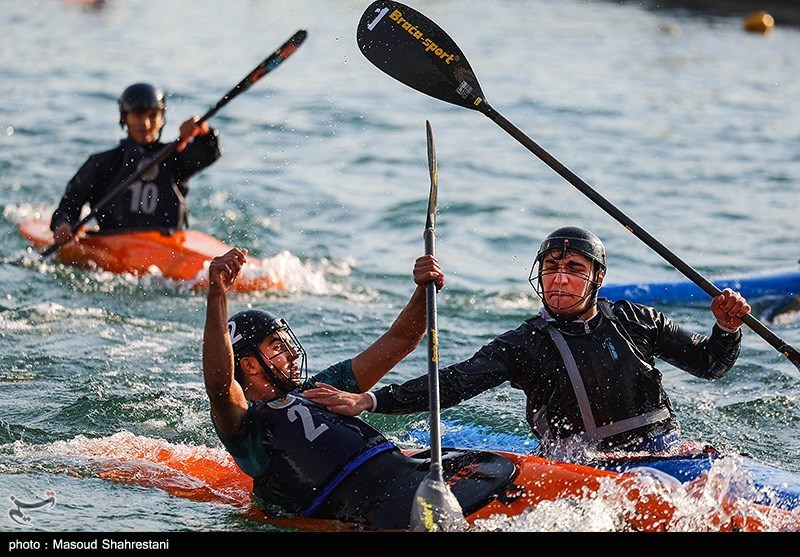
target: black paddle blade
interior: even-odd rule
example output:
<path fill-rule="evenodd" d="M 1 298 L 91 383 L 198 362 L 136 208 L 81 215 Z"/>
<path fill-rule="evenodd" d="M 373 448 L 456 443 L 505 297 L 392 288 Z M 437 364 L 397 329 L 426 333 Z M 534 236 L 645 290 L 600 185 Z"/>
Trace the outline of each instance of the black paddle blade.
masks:
<path fill-rule="evenodd" d="M 430 473 L 422 482 L 415 493 L 410 522 L 411 530 L 417 532 L 442 532 L 463 531 L 468 528 L 468 524 L 464 516 L 458 501 L 443 478 L 440 464 L 432 464 Z"/>
<path fill-rule="evenodd" d="M 357 29 L 357 42 L 361 51 L 368 60 L 385 73 L 410 87 L 428 95 L 453 104 L 476 110 L 485 102 L 480 86 L 466 58 L 453 40 L 435 23 L 417 11 L 400 3 L 387 0 L 378 0 L 370 5 L 362 16 Z"/>

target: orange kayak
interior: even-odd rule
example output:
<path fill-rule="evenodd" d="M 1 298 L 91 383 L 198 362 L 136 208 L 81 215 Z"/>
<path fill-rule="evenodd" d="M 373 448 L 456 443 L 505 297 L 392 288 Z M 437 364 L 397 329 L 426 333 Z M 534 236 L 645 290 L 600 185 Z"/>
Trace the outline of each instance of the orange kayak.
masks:
<path fill-rule="evenodd" d="M 701 478 L 684 488 L 675 488 L 641 472 L 615 472 L 528 455 L 498 451 L 475 451 L 443 448 L 444 453 L 461 451 L 483 454 L 451 477 L 447 482 L 460 502 L 469 498 L 471 507 L 463 509 L 470 528 L 480 532 L 497 527 L 492 521 L 520 518 L 540 504 L 559 501 L 575 508 L 581 505 L 594 508 L 597 501 L 602 501 L 608 513 L 613 513 L 621 531 L 640 531 L 655 532 L 692 530 L 707 531 L 800 531 L 800 517 L 786 510 L 741 500 L 719 488 L 713 479 Z M 252 479 L 243 473 L 224 449 L 173 444 L 166 441 L 123 432 L 102 439 L 88 439 L 81 436 L 63 446 L 68 456 L 78 456 L 88 459 L 97 477 L 111 481 L 136 484 L 166 491 L 176 496 L 193 500 L 231 505 L 245 518 L 279 527 L 304 531 L 346 531 L 359 529 L 356 525 L 321 519 L 269 517 L 251 503 Z M 542 524 L 534 520 L 534 526 L 516 526 L 522 529 L 541 529 Z M 550 516 L 559 511 L 553 506 L 540 509 Z M 405 450 L 412 457 L 421 451 Z"/>
<path fill-rule="evenodd" d="M 54 254 L 63 263 L 93 270 L 102 270 L 117 274 L 130 274 L 138 276 L 159 273 L 168 279 L 189 283 L 195 289 L 207 288 L 207 264 L 216 256 L 226 253 L 232 247 L 207 234 L 194 230 L 180 230 L 168 235 L 157 231 L 142 231 L 101 234 L 83 227 L 78 233 L 78 241 L 63 246 Z M 233 288 L 238 291 L 253 291 L 283 289 L 284 284 L 273 276 L 261 261 L 250 258 Z M 25 220 L 19 224 L 19 231 L 37 250 L 47 248 L 54 243 L 48 220 L 34 218 Z"/>

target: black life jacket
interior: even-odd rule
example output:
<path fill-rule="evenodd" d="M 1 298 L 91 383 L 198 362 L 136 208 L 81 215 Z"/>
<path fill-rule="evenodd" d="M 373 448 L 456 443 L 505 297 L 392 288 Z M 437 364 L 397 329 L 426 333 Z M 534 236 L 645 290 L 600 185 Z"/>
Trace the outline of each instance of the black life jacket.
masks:
<path fill-rule="evenodd" d="M 313 515 L 316 507 L 323 502 L 327 494 L 341 481 L 361 464 L 378 453 L 396 448 L 381 433 L 362 420 L 352 417 L 339 415 L 296 394 L 288 394 L 280 399 L 255 404 L 254 419 L 260 421 L 264 448 L 270 459 L 269 471 L 254 479 L 254 494 L 265 503 L 273 503 L 294 514 Z"/>
<path fill-rule="evenodd" d="M 130 186 L 96 215 L 99 226 L 104 232 L 131 229 L 150 229 L 173 230 L 185 228 L 187 224 L 187 208 L 185 199 L 176 182 L 176 172 L 174 167 L 177 163 L 174 154 L 148 170 L 141 178 Z M 152 148 L 145 148 L 131 141 L 122 141 L 122 160 L 117 172 L 109 182 L 106 192 L 120 184 L 151 162 L 152 158 L 158 151 Z M 163 148 L 163 144 L 157 143 L 154 147 Z"/>
<path fill-rule="evenodd" d="M 338 415 L 296 393 L 290 393 L 280 399 L 256 404 L 252 413 L 262 432 L 263 446 L 270 459 L 269 471 L 254 479 L 254 495 L 262 509 L 271 514 L 288 514 L 361 523 L 374 528 L 403 529 L 408 528 L 414 494 L 430 470 L 430 453 L 424 452 L 408 457 L 375 429 L 359 418 Z M 473 513 L 506 489 L 517 474 L 515 464 L 497 453 L 443 448 L 442 453 L 443 475 L 466 514 Z"/>
<path fill-rule="evenodd" d="M 572 429 L 574 436 L 593 443 L 635 431 L 669 419 L 672 415 L 668 398 L 662 386 L 660 372 L 643 357 L 613 311 L 608 300 L 600 298 L 598 302 L 600 323 L 590 332 L 579 334 L 564 333 L 540 315 L 531 320 L 534 327 L 548 334 L 557 348 L 574 394 L 580 415 L 581 429 L 575 430 L 574 421 L 565 416 L 557 416 L 546 404 L 540 408 L 532 408 L 529 401 L 526 411 L 526 418 L 533 430 L 544 439 L 564 439 L 570 436 L 563 433 Z"/>

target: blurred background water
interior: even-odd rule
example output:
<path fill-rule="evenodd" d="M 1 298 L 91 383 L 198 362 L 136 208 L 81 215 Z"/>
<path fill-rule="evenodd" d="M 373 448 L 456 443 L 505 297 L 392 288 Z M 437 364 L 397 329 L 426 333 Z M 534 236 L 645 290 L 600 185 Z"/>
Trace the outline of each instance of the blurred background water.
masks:
<path fill-rule="evenodd" d="M 467 358 L 482 344 L 536 312 L 540 303 L 527 281 L 534 252 L 545 234 L 568 223 L 587 226 L 604 239 L 610 260 L 606 282 L 678 280 L 679 273 L 488 119 L 409 89 L 376 69 L 358 52 L 354 30 L 368 2 L 163 0 L 159 2 L 12 0 L 2 3 L 0 45 L 0 257 L 28 257 L 28 265 L 0 264 L 0 498 L 39 499 L 45 491 L 57 493 L 57 505 L 35 514 L 26 526 L 0 517 L 0 530 L 68 531 L 250 531 L 269 528 L 244 519 L 228 507 L 180 499 L 156 489 L 110 482 L 92 475 L 76 455 L 92 439 L 111 443 L 126 434 L 188 449 L 220 448 L 211 426 L 200 366 L 205 296 L 157 277 L 120 277 L 38 261 L 16 229 L 23 218 L 52 212 L 71 177 L 89 154 L 112 147 L 120 138 L 116 98 L 129 83 L 147 80 L 169 92 L 165 139 L 172 139 L 184 118 L 202 113 L 298 29 L 308 29 L 309 39 L 285 64 L 220 111 L 211 122 L 220 132 L 224 158 L 191 180 L 190 225 L 281 267 L 291 286 L 287 291 L 235 294 L 230 308 L 265 307 L 286 317 L 309 352 L 312 372 L 357 353 L 386 329 L 412 293 L 411 267 L 422 251 L 428 189 L 424 120 L 433 125 L 439 168 L 438 256 L 447 273 L 447 286 L 438 297 L 441 365 Z M 651 8 L 635 3 L 568 0 L 497 0 L 470 2 L 420 0 L 412 5 L 442 26 L 465 52 L 491 105 L 689 264 L 707 277 L 797 265 L 797 186 L 800 176 L 800 28 L 779 25 L 768 35 L 745 33 L 738 15 Z M 795 367 L 752 332 L 747 332 L 740 362 L 725 378 L 709 384 L 663 364 L 661 370 L 687 436 L 800 473 L 800 381 Z M 506 385 L 443 412 L 446 434 L 467 425 L 491 438 L 530 442 L 521 394 Z M 399 443 L 413 445 L 428 415 L 366 417 Z M 676 321 L 702 332 L 711 329 L 712 315 L 705 307 L 664 307 Z M 399 365 L 386 380 L 404 380 L 426 372 L 424 345 Z M 769 325 L 792 346 L 800 346 L 800 325 L 793 321 Z"/>

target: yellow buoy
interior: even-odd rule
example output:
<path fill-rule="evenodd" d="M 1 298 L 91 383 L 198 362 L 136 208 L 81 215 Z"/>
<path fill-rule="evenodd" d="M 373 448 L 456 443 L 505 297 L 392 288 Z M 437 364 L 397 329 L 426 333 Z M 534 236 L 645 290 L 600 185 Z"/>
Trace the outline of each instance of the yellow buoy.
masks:
<path fill-rule="evenodd" d="M 768 13 L 764 11 L 759 11 L 745 16 L 743 23 L 743 29 L 748 32 L 761 33 L 768 33 L 772 31 L 774 27 L 774 18 Z"/>

